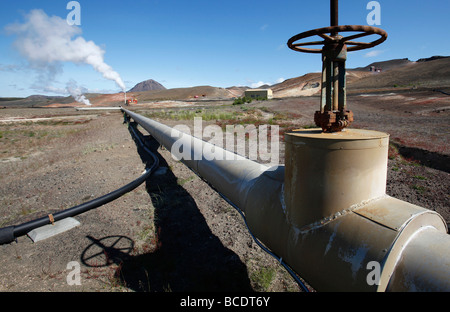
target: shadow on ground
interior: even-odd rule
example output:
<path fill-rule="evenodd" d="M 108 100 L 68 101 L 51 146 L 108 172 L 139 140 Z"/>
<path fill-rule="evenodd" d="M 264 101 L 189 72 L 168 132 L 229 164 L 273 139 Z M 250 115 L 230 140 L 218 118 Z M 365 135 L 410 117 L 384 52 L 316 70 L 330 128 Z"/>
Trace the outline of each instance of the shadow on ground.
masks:
<path fill-rule="evenodd" d="M 418 161 L 421 165 L 425 166 L 448 173 L 450 173 L 450 163 L 449 161 L 450 157 L 447 155 L 437 153 L 418 148 L 405 146 L 395 142 L 391 140 L 391 144 L 396 147 L 398 151 L 404 158 L 413 160 Z"/>
<path fill-rule="evenodd" d="M 169 291 L 177 292 L 190 291 L 253 291 L 248 276 L 246 267 L 235 253 L 224 246 L 220 240 L 211 231 L 193 199 L 187 191 L 177 183 L 177 179 L 170 170 L 168 164 L 158 152 L 159 143 L 149 136 L 145 136 L 136 129 L 136 124 L 130 123 L 146 146 L 159 158 L 160 167 L 169 168 L 165 173 L 151 176 L 146 182 L 146 188 L 154 207 L 154 218 L 156 233 L 155 250 L 146 254 L 135 256 L 130 256 L 129 251 L 133 244 L 125 237 L 89 238 L 93 243 L 84 250 L 82 257 L 83 264 L 91 265 L 87 262 L 92 260 L 102 252 L 106 256 L 106 262 L 99 265 L 108 265 L 114 263 L 118 265 L 116 276 L 122 285 L 134 291 L 160 292 Z M 146 151 L 137 143 L 138 152 L 143 162 L 149 167 L 153 161 Z M 88 250 L 94 246 L 99 250 L 90 255 Z"/>

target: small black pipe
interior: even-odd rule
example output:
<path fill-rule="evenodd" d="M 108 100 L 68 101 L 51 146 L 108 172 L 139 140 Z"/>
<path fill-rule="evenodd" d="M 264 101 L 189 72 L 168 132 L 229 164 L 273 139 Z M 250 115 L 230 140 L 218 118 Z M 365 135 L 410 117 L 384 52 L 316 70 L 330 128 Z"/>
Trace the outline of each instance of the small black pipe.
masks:
<path fill-rule="evenodd" d="M 338 0 L 330 0 L 330 26 L 337 26 L 339 25 L 338 16 Z M 331 35 L 333 36 L 335 36 L 339 33 L 335 32 L 332 32 Z"/>
<path fill-rule="evenodd" d="M 338 0 L 330 0 L 330 12 L 331 10 L 330 19 L 330 26 L 338 26 Z"/>
<path fill-rule="evenodd" d="M 55 222 L 66 218 L 75 216 L 83 213 L 111 202 L 136 188 L 141 184 L 149 177 L 152 172 L 150 167 L 146 172 L 137 179 L 126 185 L 110 193 L 82 204 L 57 213 L 53 214 L 53 217 Z M 14 236 L 19 237 L 24 235 L 33 229 L 38 228 L 51 223 L 49 217 L 42 217 L 42 218 L 25 223 L 14 227 Z"/>
<path fill-rule="evenodd" d="M 75 216 L 104 205 L 111 202 L 136 188 L 148 179 L 150 175 L 154 172 L 159 165 L 159 160 L 157 156 L 152 153 L 144 146 L 142 141 L 138 138 L 137 139 L 139 143 L 152 157 L 154 161 L 152 164 L 140 177 L 126 185 L 110 193 L 82 204 L 54 214 L 52 215 L 53 219 L 52 221 L 49 216 L 43 217 L 20 225 L 3 228 L 0 229 L 0 245 L 11 243 L 17 238 L 25 235 L 32 230 L 52 223 L 66 218 Z M 133 131 L 136 136 L 137 134 Z"/>

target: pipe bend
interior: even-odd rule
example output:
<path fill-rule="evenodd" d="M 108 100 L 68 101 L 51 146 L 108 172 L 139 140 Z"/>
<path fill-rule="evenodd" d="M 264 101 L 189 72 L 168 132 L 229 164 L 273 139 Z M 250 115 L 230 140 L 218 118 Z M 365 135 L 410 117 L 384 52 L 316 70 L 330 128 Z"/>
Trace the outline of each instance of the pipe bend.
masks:
<path fill-rule="evenodd" d="M 439 233 L 447 240 L 446 246 L 450 245 L 446 231 L 446 225 L 441 216 L 433 211 L 387 196 L 355 206 L 339 216 L 331 217 L 305 230 L 301 229 L 290 223 L 283 208 L 283 183 L 284 168 L 264 173 L 255 183 L 251 191 L 245 209 L 249 227 L 258 239 L 279 256 L 295 271 L 300 273 L 311 286 L 320 291 L 386 291 L 394 275 L 395 283 L 390 289 L 398 289 L 399 280 L 404 279 L 400 273 L 395 275 L 395 270 L 418 265 L 413 261 L 402 261 L 403 257 L 413 255 L 428 254 L 430 259 L 441 259 L 433 262 L 441 267 L 434 270 L 442 273 L 438 285 L 446 285 L 444 280 L 448 278 L 448 263 L 443 264 L 445 257 L 439 247 L 429 249 L 425 243 L 415 242 L 416 238 L 421 238 L 417 234 L 425 228 Z M 379 280 L 374 284 L 368 283 L 369 265 L 375 261 L 380 265 Z M 440 275 L 430 272 L 424 285 L 437 284 L 430 280 Z"/>
<path fill-rule="evenodd" d="M 404 257 L 409 257 L 413 249 L 416 255 L 427 254 L 430 259 L 442 259 L 433 263 L 440 266 L 434 270 L 442 273 L 440 279 L 448 280 L 448 268 L 450 264 L 448 257 L 442 255 L 442 247 L 428 248 L 426 244 L 414 243 L 424 229 L 446 236 L 446 251 L 450 243 L 446 224 L 441 216 L 435 212 L 394 198 L 386 195 L 378 199 L 359 205 L 338 217 L 328 219 L 322 224 L 318 224 L 305 232 L 292 225 L 288 242 L 289 246 L 287 263 L 296 263 L 290 265 L 303 274 L 306 280 L 311 281 L 311 285 L 317 289 L 328 291 L 386 291 L 392 278 L 399 267 L 413 267 L 414 262 L 401 261 Z M 375 284 L 368 283 L 369 265 L 376 261 L 380 267 L 379 278 Z M 431 281 L 439 274 L 431 274 L 421 277 L 424 285 L 436 284 L 445 285 L 443 281 Z M 401 275 L 397 274 L 397 280 L 401 280 Z M 413 289 L 405 287 L 402 291 Z M 400 288 L 396 283 L 396 289 Z"/>
<path fill-rule="evenodd" d="M 436 280 L 436 283 L 428 280 L 431 275 L 424 275 L 419 280 L 424 284 L 443 285 L 442 279 L 447 280 L 447 292 L 449 288 L 448 268 L 450 267 L 450 259 L 442 254 L 443 250 L 447 250 L 447 255 L 449 254 L 450 238 L 447 234 L 447 226 L 445 221 L 442 216 L 434 211 L 388 196 L 386 196 L 379 201 L 356 210 L 354 212 L 379 224 L 387 229 L 395 232 L 395 236 L 382 263 L 383 268 L 382 271 L 378 291 L 386 291 L 394 275 L 398 278 L 399 274 L 395 274 L 397 270 L 401 269 L 403 262 L 410 263 L 406 260 L 412 253 L 414 258 L 421 254 L 425 258 L 427 254 L 436 259 L 442 259 L 434 264 L 435 270 L 442 272 L 441 277 Z M 439 247 L 435 244 L 424 244 L 416 243 L 417 240 L 422 238 L 424 230 L 428 233 L 435 233 L 437 238 L 442 236 L 447 237 Z M 408 291 L 414 288 L 410 285 L 403 284 L 403 291 Z M 409 274 L 414 275 L 415 270 L 411 270 Z M 393 284 L 397 283 L 396 289 L 399 289 L 398 281 Z M 417 246 L 412 250 L 411 246 Z M 417 289 L 421 288 L 417 285 Z"/>
<path fill-rule="evenodd" d="M 400 256 L 397 261 L 395 270 L 387 286 L 387 291 L 399 291 L 403 292 L 407 291 L 422 292 L 450 292 L 450 276 L 449 272 L 450 262 L 448 256 L 450 253 L 450 242 L 449 235 L 440 231 L 433 227 L 423 227 L 415 233 L 413 238 L 405 245 Z"/>

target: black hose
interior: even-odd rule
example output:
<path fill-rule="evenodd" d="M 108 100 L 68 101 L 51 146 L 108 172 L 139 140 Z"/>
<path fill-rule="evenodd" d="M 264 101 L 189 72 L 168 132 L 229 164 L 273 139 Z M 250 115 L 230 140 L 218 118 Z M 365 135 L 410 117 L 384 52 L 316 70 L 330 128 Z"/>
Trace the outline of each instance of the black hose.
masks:
<path fill-rule="evenodd" d="M 450 95 L 450 93 L 446 92 L 442 90 L 437 89 L 433 89 L 434 92 L 439 92 L 446 95 Z"/>
<path fill-rule="evenodd" d="M 25 235 L 32 230 L 66 218 L 75 216 L 104 205 L 111 202 L 136 188 L 146 181 L 159 165 L 159 158 L 149 150 L 137 136 L 133 129 L 133 131 L 139 143 L 153 159 L 153 162 L 140 177 L 126 185 L 110 193 L 82 204 L 57 213 L 28 222 L 20 225 L 3 228 L 0 229 L 0 245 L 11 243 L 18 237 Z"/>

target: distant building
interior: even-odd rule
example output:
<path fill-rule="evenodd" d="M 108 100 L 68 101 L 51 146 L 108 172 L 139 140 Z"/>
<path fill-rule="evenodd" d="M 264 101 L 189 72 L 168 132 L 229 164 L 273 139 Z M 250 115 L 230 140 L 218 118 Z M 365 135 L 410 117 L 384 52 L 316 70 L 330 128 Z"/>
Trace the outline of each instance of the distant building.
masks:
<path fill-rule="evenodd" d="M 245 91 L 245 97 L 251 98 L 254 99 L 260 98 L 271 99 L 273 98 L 273 93 L 271 89 L 249 89 Z"/>
<path fill-rule="evenodd" d="M 383 70 L 380 68 L 378 68 L 374 66 L 370 66 L 370 72 L 377 72 L 379 73 Z"/>

